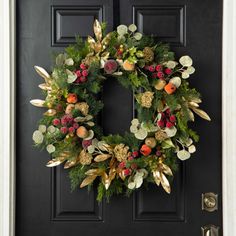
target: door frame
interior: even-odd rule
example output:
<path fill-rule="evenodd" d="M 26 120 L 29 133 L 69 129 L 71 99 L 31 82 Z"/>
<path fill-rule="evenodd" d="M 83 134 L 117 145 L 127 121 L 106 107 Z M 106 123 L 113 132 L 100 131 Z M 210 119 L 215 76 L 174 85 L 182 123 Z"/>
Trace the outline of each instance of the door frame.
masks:
<path fill-rule="evenodd" d="M 4 0 L 0 2 L 0 44 L 2 48 L 0 55 L 0 70 L 2 76 L 0 80 L 0 156 L 1 160 L 0 171 L 0 236 L 15 236 L 15 165 L 16 161 L 15 156 L 15 106 L 17 106 L 15 99 L 15 84 L 16 76 L 15 71 L 16 51 L 15 40 L 16 24 L 15 20 L 16 10 L 16 0 Z M 234 131 L 236 130 L 236 124 L 235 120 L 236 114 L 236 78 L 235 80 L 236 71 L 235 67 L 236 63 L 236 0 L 223 0 L 223 31 L 222 84 L 222 138 L 223 142 L 222 165 L 223 176 L 222 180 L 223 188 L 223 230 L 224 236 L 236 235 L 236 190 L 235 186 L 236 178 L 236 135 Z"/>

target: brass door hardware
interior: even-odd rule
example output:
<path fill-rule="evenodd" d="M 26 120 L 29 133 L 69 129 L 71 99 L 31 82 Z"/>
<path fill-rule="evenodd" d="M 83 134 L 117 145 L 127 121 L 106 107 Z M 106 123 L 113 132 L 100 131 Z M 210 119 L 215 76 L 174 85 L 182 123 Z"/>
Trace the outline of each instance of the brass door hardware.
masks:
<path fill-rule="evenodd" d="M 212 212 L 218 210 L 218 194 L 212 193 L 214 192 L 210 192 L 202 194 L 202 210 L 209 211 L 207 212 Z"/>
<path fill-rule="evenodd" d="M 206 225 L 208 226 L 201 227 L 202 232 L 202 236 L 219 236 L 219 227 L 218 227 L 214 225 Z"/>

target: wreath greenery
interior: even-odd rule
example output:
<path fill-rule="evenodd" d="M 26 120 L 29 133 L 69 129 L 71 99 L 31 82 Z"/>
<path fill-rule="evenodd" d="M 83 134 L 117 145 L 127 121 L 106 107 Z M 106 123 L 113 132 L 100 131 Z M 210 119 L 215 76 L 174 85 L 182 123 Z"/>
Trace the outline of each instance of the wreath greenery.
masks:
<path fill-rule="evenodd" d="M 41 67 L 35 66 L 36 72 L 46 81 L 38 86 L 45 92 L 45 100 L 35 99 L 30 102 L 35 106 L 48 108 L 39 122 L 39 128 L 32 134 L 36 147 L 45 148 L 52 157 L 46 166 L 53 167 L 64 163 L 64 169 L 70 168 L 69 174 L 73 190 L 78 186 L 83 187 L 92 185 L 95 180 L 99 178 L 97 200 L 101 201 L 105 196 L 108 200 L 113 194 L 119 194 L 124 192 L 128 195 L 143 184 L 154 183 L 161 185 L 167 193 L 171 192 L 170 182 L 177 167 L 177 160 L 187 160 L 196 149 L 193 142 L 197 142 L 199 138 L 195 131 L 188 127 L 188 121 L 194 121 L 194 113 L 205 119 L 210 120 L 209 116 L 203 110 L 199 109 L 200 95 L 195 89 L 190 88 L 187 80 L 195 70 L 192 64 L 192 59 L 188 56 L 182 56 L 177 63 L 174 54 L 167 44 L 157 43 L 152 38 L 143 35 L 137 31 L 137 27 L 133 24 L 129 26 L 119 25 L 116 30 L 105 35 L 105 23 L 100 24 L 96 19 L 94 26 L 95 39 L 89 36 L 85 42 L 78 36 L 77 43 L 66 48 L 64 53 L 57 55 L 55 59 L 55 65 L 50 75 Z M 123 135 L 115 135 L 103 136 L 102 131 L 96 121 L 96 117 L 103 107 L 103 103 L 98 98 L 97 94 L 101 92 L 103 83 L 107 79 L 115 78 L 125 87 L 133 91 L 136 102 L 137 117 L 131 121 L 130 132 Z"/>

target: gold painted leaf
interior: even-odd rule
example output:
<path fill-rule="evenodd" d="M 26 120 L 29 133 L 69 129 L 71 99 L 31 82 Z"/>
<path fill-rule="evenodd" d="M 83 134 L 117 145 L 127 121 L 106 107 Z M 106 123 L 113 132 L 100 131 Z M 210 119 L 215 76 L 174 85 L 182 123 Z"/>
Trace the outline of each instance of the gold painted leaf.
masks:
<path fill-rule="evenodd" d="M 47 116 L 52 116 L 56 115 L 57 111 L 54 109 L 49 109 L 48 111 L 43 114 Z"/>
<path fill-rule="evenodd" d="M 156 184 L 159 186 L 161 182 L 160 175 L 160 171 L 156 170 L 152 172 L 153 174 L 154 179 Z"/>
<path fill-rule="evenodd" d="M 45 83 L 41 84 L 39 84 L 38 87 L 43 90 L 48 90 L 46 91 L 51 90 L 51 87 L 49 86 Z"/>
<path fill-rule="evenodd" d="M 89 175 L 89 176 L 85 178 L 82 182 L 80 186 L 80 188 L 82 188 L 90 184 L 96 179 L 97 175 Z"/>
<path fill-rule="evenodd" d="M 38 66 L 34 66 L 34 67 L 36 71 L 41 77 L 45 79 L 46 83 L 49 79 L 50 81 L 50 76 L 44 68 Z"/>
<path fill-rule="evenodd" d="M 105 161 L 106 160 L 112 156 L 109 154 L 101 154 L 97 155 L 94 159 L 94 161 L 99 162 Z"/>
<path fill-rule="evenodd" d="M 112 32 L 108 33 L 104 38 L 103 37 L 102 44 L 106 46 L 107 45 L 109 44 L 112 34 Z"/>
<path fill-rule="evenodd" d="M 45 100 L 38 99 L 34 99 L 29 102 L 34 106 L 39 107 L 45 107 L 44 102 L 45 104 Z"/>
<path fill-rule="evenodd" d="M 69 160 L 65 163 L 64 168 L 64 169 L 68 169 L 74 166 L 78 163 L 76 159 L 72 160 Z"/>
<path fill-rule="evenodd" d="M 94 44 L 94 51 L 97 53 L 101 51 L 102 49 L 102 44 L 99 42 L 98 42 Z"/>
<path fill-rule="evenodd" d="M 171 190 L 171 188 L 168 180 L 164 174 L 162 173 L 160 173 L 161 184 L 164 190 L 169 194 L 170 194 Z"/>
<path fill-rule="evenodd" d="M 101 170 L 99 169 L 91 169 L 86 172 L 84 173 L 87 175 L 100 175 L 101 174 Z"/>
<path fill-rule="evenodd" d="M 94 29 L 94 33 L 96 37 L 97 40 L 100 41 L 101 41 L 102 37 L 102 29 L 100 24 L 98 20 L 96 19 L 94 22 L 94 27 L 93 25 Z"/>
<path fill-rule="evenodd" d="M 70 151 L 64 151 L 60 153 L 60 156 L 63 157 L 67 157 L 67 159 L 70 155 Z"/>
<path fill-rule="evenodd" d="M 109 177 L 106 173 L 107 172 L 103 172 L 102 175 L 102 183 L 104 184 L 106 191 L 108 189 L 111 183 L 111 179 Z"/>
<path fill-rule="evenodd" d="M 168 175 L 171 176 L 173 176 L 173 173 L 170 167 L 165 164 L 162 164 L 163 172 Z"/>
<path fill-rule="evenodd" d="M 199 98 L 192 98 L 191 101 L 197 103 L 201 103 L 203 101 Z"/>
<path fill-rule="evenodd" d="M 90 36 L 89 35 L 87 40 L 91 48 L 94 49 L 95 42 L 94 38 L 93 38 Z"/>
<path fill-rule="evenodd" d="M 197 107 L 195 108 L 199 107 L 198 103 L 191 101 L 190 100 L 189 105 L 192 107 Z"/>
<path fill-rule="evenodd" d="M 202 118 L 206 120 L 211 121 L 211 119 L 208 114 L 204 111 L 200 109 L 192 107 L 191 109 L 198 115 Z"/>
<path fill-rule="evenodd" d="M 190 120 L 194 122 L 195 118 L 193 112 L 189 109 L 188 108 L 188 113 Z"/>
<path fill-rule="evenodd" d="M 46 166 L 49 167 L 54 167 L 59 165 L 65 161 L 65 158 L 58 157 L 58 158 L 53 159 L 47 162 Z"/>

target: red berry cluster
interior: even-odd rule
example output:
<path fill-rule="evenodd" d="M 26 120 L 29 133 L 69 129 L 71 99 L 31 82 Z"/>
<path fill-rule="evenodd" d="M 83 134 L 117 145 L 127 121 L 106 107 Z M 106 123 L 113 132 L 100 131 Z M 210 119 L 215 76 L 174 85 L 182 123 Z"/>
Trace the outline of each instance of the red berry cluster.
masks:
<path fill-rule="evenodd" d="M 172 72 L 173 71 L 169 68 L 163 68 L 163 66 L 159 64 L 158 65 L 154 65 L 144 66 L 145 70 L 147 70 L 151 73 L 151 77 L 154 78 L 158 78 L 164 80 L 166 76 L 170 75 Z"/>
<path fill-rule="evenodd" d="M 76 78 L 75 83 L 83 83 L 87 82 L 88 70 L 86 69 L 88 69 L 86 65 L 83 63 L 80 64 L 80 69 L 75 72 L 77 76 L 77 80 Z"/>
<path fill-rule="evenodd" d="M 136 163 L 131 163 L 131 164 L 128 168 L 125 161 L 121 161 L 123 162 L 120 162 L 118 168 L 119 166 L 120 170 L 121 168 L 124 175 L 125 176 L 127 176 L 131 174 L 133 170 L 137 169 L 138 167 Z M 139 152 L 137 151 L 133 151 L 135 152 L 132 152 L 131 156 L 128 157 L 128 161 L 132 161 L 135 158 L 139 156 Z"/>
<path fill-rule="evenodd" d="M 161 128 L 165 128 L 163 127 L 169 128 L 173 127 L 175 125 L 176 119 L 175 115 L 171 115 L 170 109 L 167 109 L 163 112 L 161 112 L 161 118 L 157 121 L 157 125 Z"/>
<path fill-rule="evenodd" d="M 59 127 L 60 127 L 60 131 L 62 134 L 73 133 L 77 130 L 79 126 L 78 123 L 76 123 L 71 115 L 64 115 L 61 119 L 57 118 L 54 119 L 52 123 L 53 123 L 54 126 Z"/>

